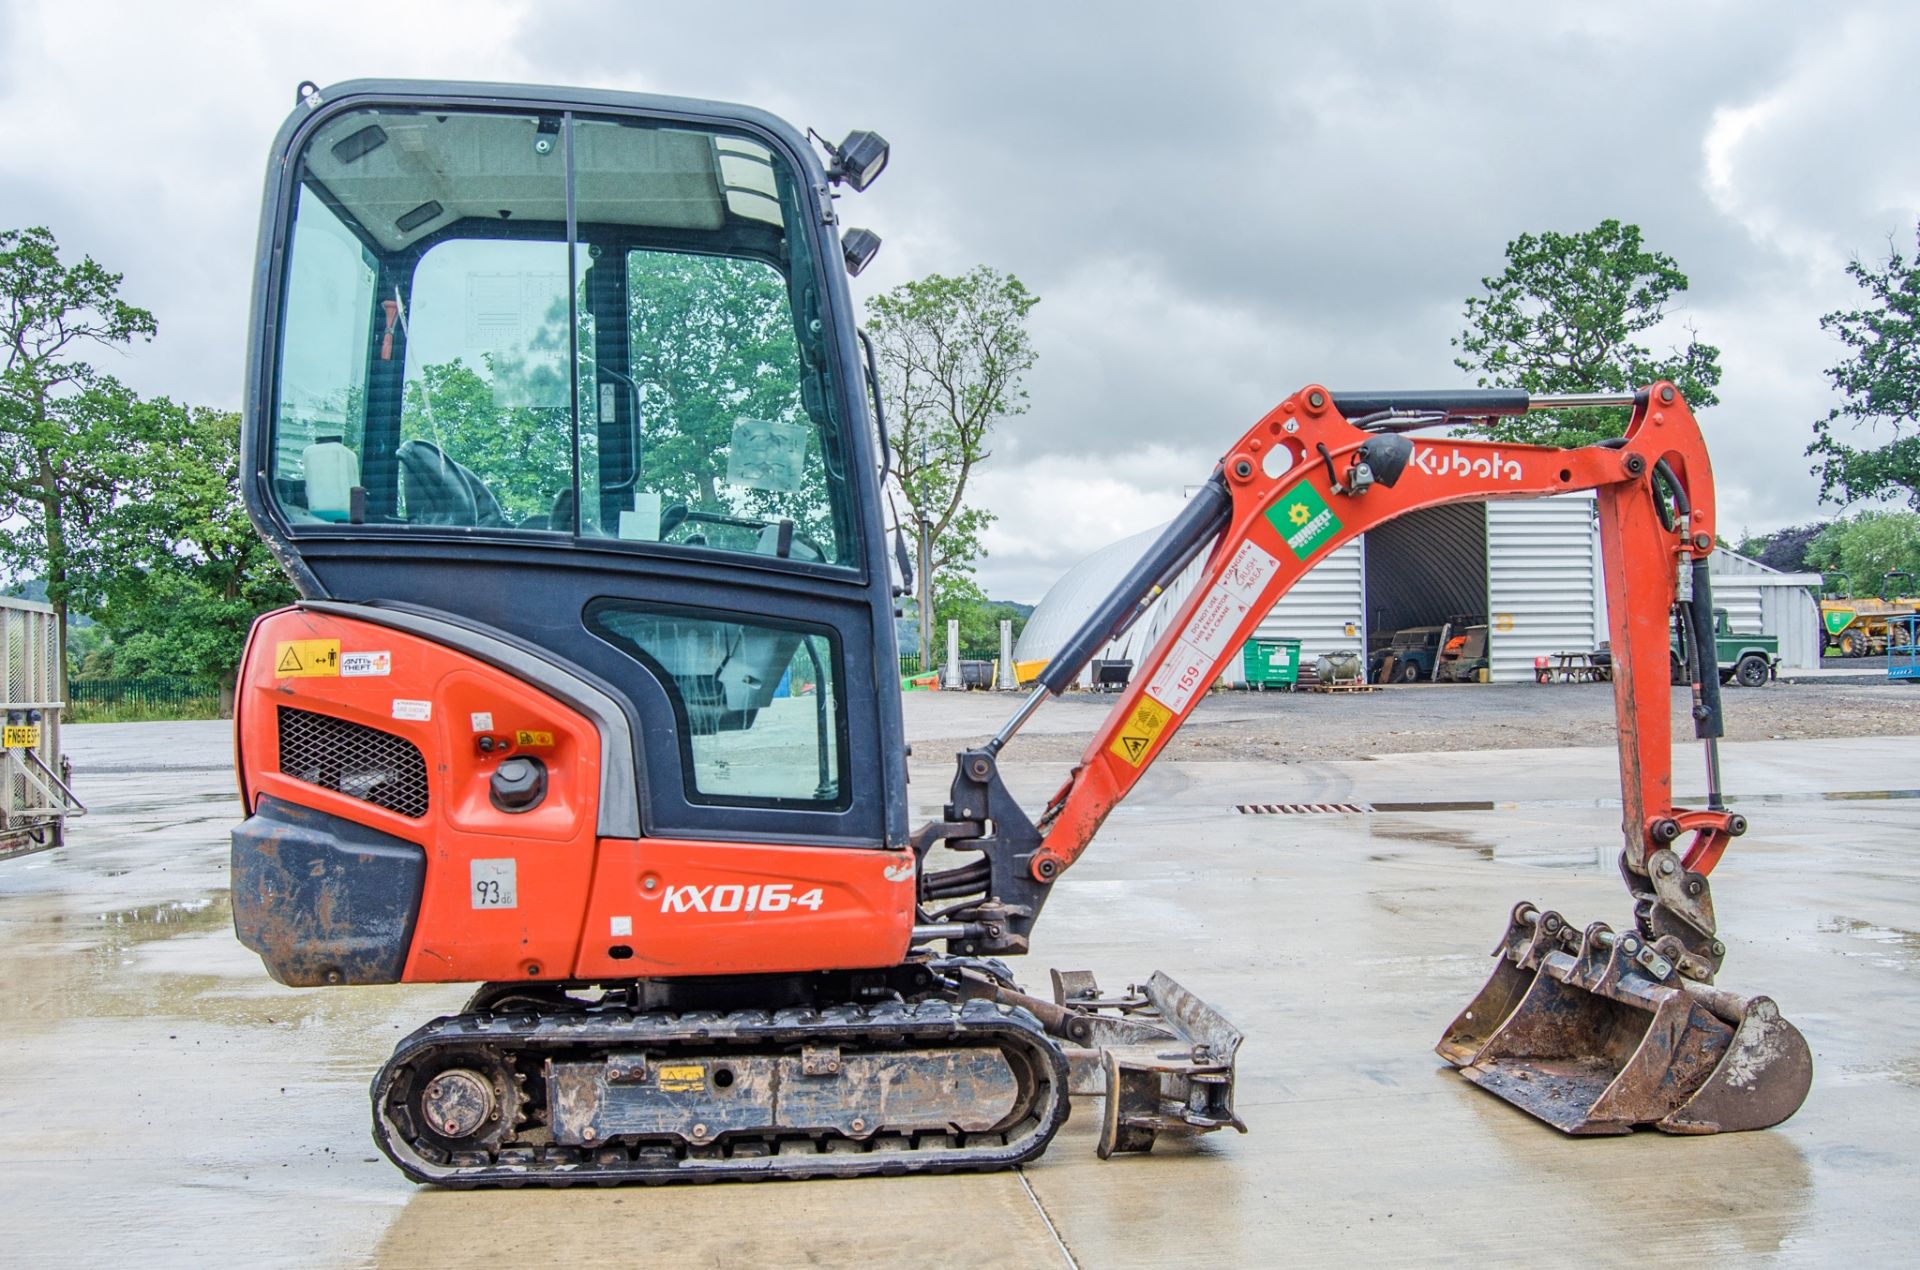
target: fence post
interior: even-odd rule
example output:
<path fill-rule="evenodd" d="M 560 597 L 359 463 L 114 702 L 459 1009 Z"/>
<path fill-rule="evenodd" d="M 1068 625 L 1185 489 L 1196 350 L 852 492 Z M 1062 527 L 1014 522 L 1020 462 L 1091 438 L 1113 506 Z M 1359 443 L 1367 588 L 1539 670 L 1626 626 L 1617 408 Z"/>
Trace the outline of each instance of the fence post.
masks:
<path fill-rule="evenodd" d="M 963 689 L 965 685 L 960 664 L 959 631 L 959 620 L 950 618 L 947 625 L 947 651 L 946 666 L 941 687 L 948 689 Z"/>
<path fill-rule="evenodd" d="M 999 681 L 996 687 L 1006 691 L 1018 690 L 1018 674 L 1013 659 L 1013 641 L 1011 620 L 1003 619 L 999 622 Z"/>

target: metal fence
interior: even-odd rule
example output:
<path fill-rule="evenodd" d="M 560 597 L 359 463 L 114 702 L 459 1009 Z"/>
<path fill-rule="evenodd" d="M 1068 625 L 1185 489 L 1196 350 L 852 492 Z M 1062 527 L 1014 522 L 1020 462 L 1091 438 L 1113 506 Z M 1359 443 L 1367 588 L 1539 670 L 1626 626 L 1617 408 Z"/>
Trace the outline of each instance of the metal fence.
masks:
<path fill-rule="evenodd" d="M 70 677 L 68 687 L 69 698 L 74 703 L 110 705 L 130 701 L 172 703 L 218 695 L 219 686 L 213 683 L 165 677 L 127 678 L 88 678 Z"/>
<path fill-rule="evenodd" d="M 55 612 L 48 604 L 0 596 L 0 664 L 5 664 L 4 699 L 0 703 L 6 729 L 0 751 L 0 857 L 59 845 L 65 816 L 83 810 L 72 798 L 60 746 L 60 720 L 63 703 L 58 699 L 58 642 Z"/>

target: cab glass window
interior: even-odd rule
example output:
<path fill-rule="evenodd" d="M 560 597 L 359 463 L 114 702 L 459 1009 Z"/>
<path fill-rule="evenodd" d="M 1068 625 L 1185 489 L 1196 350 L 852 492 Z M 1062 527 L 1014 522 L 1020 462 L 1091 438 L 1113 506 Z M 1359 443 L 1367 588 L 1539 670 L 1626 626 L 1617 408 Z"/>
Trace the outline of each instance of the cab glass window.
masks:
<path fill-rule="evenodd" d="M 748 137 L 681 127 L 552 113 L 383 110 L 344 113 L 318 129 L 299 155 L 298 188 L 281 301 L 272 458 L 273 496 L 297 531 L 541 534 L 829 565 L 854 565 L 844 436 L 832 377 L 837 369 L 791 171 L 775 152 Z"/>
<path fill-rule="evenodd" d="M 586 609 L 587 628 L 646 666 L 674 702 L 686 796 L 692 802 L 842 810 L 851 803 L 843 777 L 847 739 L 844 708 L 839 690 L 839 641 L 828 628 L 674 610 L 627 601 L 601 600 Z"/>

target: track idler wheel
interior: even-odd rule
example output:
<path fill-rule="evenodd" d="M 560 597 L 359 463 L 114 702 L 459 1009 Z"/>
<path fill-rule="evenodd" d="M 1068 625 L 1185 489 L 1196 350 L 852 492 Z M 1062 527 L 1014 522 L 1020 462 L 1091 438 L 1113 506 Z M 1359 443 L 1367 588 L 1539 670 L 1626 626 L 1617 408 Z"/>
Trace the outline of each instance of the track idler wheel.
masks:
<path fill-rule="evenodd" d="M 512 1137 L 524 1104 L 523 1084 L 508 1060 L 489 1047 L 442 1053 L 400 1071 L 386 1091 L 385 1108 L 389 1118 L 447 1157 L 493 1150 Z"/>
<path fill-rule="evenodd" d="M 1559 915 L 1524 904 L 1517 906 L 1495 955 L 1499 962 L 1487 984 L 1444 1034 L 1435 1050 L 1468 1080 L 1571 1135 L 1619 1134 L 1647 1124 L 1669 1133 L 1696 1134 L 1764 1128 L 1782 1122 L 1799 1109 L 1810 1087 L 1812 1063 L 1805 1040 L 1768 997 L 1745 998 L 1684 978 L 1670 959 L 1638 935 L 1595 924 L 1576 936 Z"/>

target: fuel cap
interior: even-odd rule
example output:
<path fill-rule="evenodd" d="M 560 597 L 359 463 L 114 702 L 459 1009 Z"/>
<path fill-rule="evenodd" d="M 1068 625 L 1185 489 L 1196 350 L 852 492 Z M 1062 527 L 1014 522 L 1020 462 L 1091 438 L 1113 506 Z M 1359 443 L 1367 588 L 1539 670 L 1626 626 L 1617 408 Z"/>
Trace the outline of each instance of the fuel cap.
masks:
<path fill-rule="evenodd" d="M 546 793 L 546 768 L 539 759 L 526 756 L 516 756 L 502 760 L 490 780 L 491 799 L 496 807 L 509 812 L 523 812 L 539 805 Z"/>

